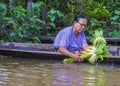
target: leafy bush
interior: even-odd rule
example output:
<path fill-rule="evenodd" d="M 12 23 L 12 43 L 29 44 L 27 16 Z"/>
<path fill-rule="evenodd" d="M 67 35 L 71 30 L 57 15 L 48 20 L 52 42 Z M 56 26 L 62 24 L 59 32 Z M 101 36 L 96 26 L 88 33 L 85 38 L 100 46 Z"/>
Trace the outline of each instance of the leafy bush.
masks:
<path fill-rule="evenodd" d="M 59 30 L 68 25 L 70 25 L 73 23 L 73 19 L 76 14 L 81 13 L 87 16 L 89 20 L 89 24 L 87 28 L 86 29 L 86 35 L 91 36 L 92 33 L 93 35 L 94 30 L 99 29 L 101 29 L 108 34 L 109 37 L 120 37 L 120 13 L 120 7 L 119 0 L 75 0 L 55 0 L 51 2 L 51 0 L 44 0 L 38 1 L 40 0 L 34 0 L 34 2 L 32 4 L 32 9 L 28 10 L 26 9 L 25 4 L 26 0 L 21 0 L 17 1 L 13 0 L 14 2 L 14 5 L 10 4 L 10 3 L 12 0 L 2 0 L 0 3 L 0 41 L 7 41 L 24 42 L 29 40 L 25 39 L 28 35 L 32 35 L 36 34 L 36 35 L 40 34 L 49 35 L 54 35 L 55 36 Z M 43 11 L 41 8 L 46 5 L 47 9 L 46 15 L 42 14 L 42 10 Z M 109 19 L 110 23 L 108 26 L 106 20 Z M 45 20 L 41 17 L 45 16 L 46 20 Z M 29 41 L 32 42 L 33 42 L 33 40 Z M 46 31 L 46 32 L 44 31 L 45 29 Z"/>

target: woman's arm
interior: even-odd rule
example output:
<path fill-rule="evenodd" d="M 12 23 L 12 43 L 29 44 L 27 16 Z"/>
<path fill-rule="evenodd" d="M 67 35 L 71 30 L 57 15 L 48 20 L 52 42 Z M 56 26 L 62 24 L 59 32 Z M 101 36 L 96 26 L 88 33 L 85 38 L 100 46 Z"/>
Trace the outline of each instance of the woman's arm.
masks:
<path fill-rule="evenodd" d="M 84 51 L 86 49 L 89 48 L 88 44 L 83 44 L 82 48 L 83 48 Z"/>
<path fill-rule="evenodd" d="M 81 62 L 82 61 L 84 60 L 82 59 L 81 59 L 79 54 L 75 53 L 73 53 L 69 51 L 63 46 L 59 46 L 59 50 L 62 54 L 75 59 L 75 61 Z"/>

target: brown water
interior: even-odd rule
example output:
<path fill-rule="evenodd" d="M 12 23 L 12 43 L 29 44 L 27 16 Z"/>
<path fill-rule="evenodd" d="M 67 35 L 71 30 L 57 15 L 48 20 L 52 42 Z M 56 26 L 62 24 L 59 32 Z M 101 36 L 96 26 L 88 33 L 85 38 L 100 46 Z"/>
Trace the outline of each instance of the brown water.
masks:
<path fill-rule="evenodd" d="M 36 59 L 31 59 L 13 58 L 9 58 L 1 57 L 0 62 L 0 86 L 120 86 L 120 66 L 116 66 L 112 67 L 111 65 L 107 65 L 107 64 L 101 66 L 97 66 L 89 64 L 82 63 L 70 64 L 64 64 L 60 61 L 52 61 Z"/>

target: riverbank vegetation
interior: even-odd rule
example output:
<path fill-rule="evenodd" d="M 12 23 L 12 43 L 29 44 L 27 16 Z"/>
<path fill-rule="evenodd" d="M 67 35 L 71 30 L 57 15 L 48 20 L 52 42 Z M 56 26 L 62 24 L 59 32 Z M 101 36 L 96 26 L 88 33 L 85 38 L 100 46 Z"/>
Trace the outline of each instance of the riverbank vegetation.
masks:
<path fill-rule="evenodd" d="M 40 41 L 38 35 L 53 36 L 55 36 L 59 30 L 66 26 L 71 25 L 73 21 L 74 16 L 79 13 L 81 13 L 87 16 L 89 20 L 89 24 L 87 28 L 86 29 L 86 34 L 87 36 L 91 36 L 94 32 L 96 29 L 105 31 L 104 32 L 104 36 L 107 37 L 120 37 L 120 1 L 118 0 L 66 0 L 62 1 L 56 0 L 18 0 L 20 1 L 12 0 L 2 0 L 0 3 L 0 42 L 28 42 L 39 43 Z M 29 39 L 26 38 L 32 35 L 33 36 L 35 36 L 33 38 Z"/>

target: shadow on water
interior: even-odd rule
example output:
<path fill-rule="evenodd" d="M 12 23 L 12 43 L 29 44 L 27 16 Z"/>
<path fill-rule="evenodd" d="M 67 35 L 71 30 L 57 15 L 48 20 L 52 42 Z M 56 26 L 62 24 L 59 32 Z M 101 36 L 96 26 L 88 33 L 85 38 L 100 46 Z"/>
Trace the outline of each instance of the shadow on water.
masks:
<path fill-rule="evenodd" d="M 10 58 L 5 57 L 2 57 L 0 60 L 0 86 L 119 86 L 120 72 L 120 66 L 115 64 L 111 63 L 111 61 L 103 63 L 102 64 L 99 60 L 96 64 L 82 63 L 67 64 L 63 64 L 62 61 L 58 61 L 34 59 L 13 58 L 9 57 Z"/>

